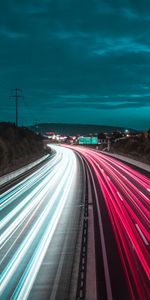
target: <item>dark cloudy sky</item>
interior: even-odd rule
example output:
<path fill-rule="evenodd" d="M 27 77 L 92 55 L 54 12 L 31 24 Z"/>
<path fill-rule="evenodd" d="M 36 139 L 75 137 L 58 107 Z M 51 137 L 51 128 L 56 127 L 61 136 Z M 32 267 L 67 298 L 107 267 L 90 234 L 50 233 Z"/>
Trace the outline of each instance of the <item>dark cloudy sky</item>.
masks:
<path fill-rule="evenodd" d="M 25 99 L 20 101 L 20 125 L 33 123 L 36 118 L 40 122 L 51 122 L 84 123 L 114 125 L 138 128 L 150 128 L 150 0 L 0 0 L 0 121 L 11 121 L 15 120 L 14 101 L 8 98 L 13 87 L 22 88 Z"/>

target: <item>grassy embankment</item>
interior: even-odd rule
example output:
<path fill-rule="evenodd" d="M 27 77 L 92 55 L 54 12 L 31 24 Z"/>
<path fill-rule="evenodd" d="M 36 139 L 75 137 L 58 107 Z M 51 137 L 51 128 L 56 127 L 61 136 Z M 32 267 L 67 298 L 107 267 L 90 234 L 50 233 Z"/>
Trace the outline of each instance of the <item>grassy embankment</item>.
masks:
<path fill-rule="evenodd" d="M 110 152 L 123 155 L 148 164 L 150 164 L 150 133 L 148 133 L 146 137 L 143 133 L 139 136 L 133 138 L 129 138 L 124 140 L 121 140 L 117 142 L 112 144 Z"/>
<path fill-rule="evenodd" d="M 39 158 L 43 155 L 44 155 L 44 148 L 42 138 L 26 128 L 20 128 L 10 123 L 0 123 L 0 176 L 10 172 L 23 166 Z"/>

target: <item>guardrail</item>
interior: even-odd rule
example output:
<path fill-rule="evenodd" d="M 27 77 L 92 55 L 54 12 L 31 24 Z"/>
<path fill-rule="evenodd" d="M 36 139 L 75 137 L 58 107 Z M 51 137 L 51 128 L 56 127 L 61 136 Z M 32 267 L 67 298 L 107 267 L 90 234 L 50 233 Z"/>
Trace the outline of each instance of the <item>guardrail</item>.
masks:
<path fill-rule="evenodd" d="M 39 159 L 23 167 L 18 169 L 18 170 L 11 172 L 8 174 L 4 175 L 0 177 L 0 186 L 1 186 L 6 183 L 14 179 L 20 175 L 21 175 L 25 172 L 29 170 L 35 166 L 39 164 L 43 161 L 48 158 L 49 154 L 47 155 L 46 155 Z"/>

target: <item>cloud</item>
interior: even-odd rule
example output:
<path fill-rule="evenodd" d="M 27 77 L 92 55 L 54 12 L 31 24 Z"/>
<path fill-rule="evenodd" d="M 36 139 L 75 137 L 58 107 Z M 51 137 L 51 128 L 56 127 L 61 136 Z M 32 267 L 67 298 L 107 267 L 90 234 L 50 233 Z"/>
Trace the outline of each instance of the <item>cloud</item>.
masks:
<path fill-rule="evenodd" d="M 110 110 L 122 109 L 140 107 L 149 107 L 150 95 L 149 96 L 150 78 L 149 70 L 150 66 L 149 60 L 150 54 L 150 20 L 149 16 L 150 6 L 150 1 L 104 0 L 106 1 L 92 0 L 85 1 L 77 0 L 21 0 L 12 0 L 9 4 L 4 0 L 0 2 L 0 60 L 1 96 L 7 104 L 8 90 L 17 86 L 22 88 L 28 99 L 30 99 L 29 104 L 36 109 L 36 103 L 40 107 L 48 106 L 52 108 L 85 107 Z"/>

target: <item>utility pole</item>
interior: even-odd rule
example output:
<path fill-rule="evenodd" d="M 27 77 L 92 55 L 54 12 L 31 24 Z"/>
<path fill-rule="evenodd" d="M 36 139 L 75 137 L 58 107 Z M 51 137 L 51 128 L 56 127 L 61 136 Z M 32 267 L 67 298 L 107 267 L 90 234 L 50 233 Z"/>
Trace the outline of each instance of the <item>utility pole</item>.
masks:
<path fill-rule="evenodd" d="M 35 131 L 37 135 L 38 132 L 38 122 L 37 124 L 38 120 L 36 120 L 38 119 L 34 120 Z"/>
<path fill-rule="evenodd" d="M 22 90 L 18 88 L 14 88 L 16 89 L 12 89 L 12 94 L 14 91 L 14 94 L 9 97 L 11 98 L 15 98 L 16 113 L 16 126 L 18 126 L 18 101 L 20 98 L 24 98 L 25 97 L 20 94 L 22 94 Z"/>
<path fill-rule="evenodd" d="M 108 137 L 107 148 L 108 153 L 110 150 L 111 142 L 109 138 Z"/>

